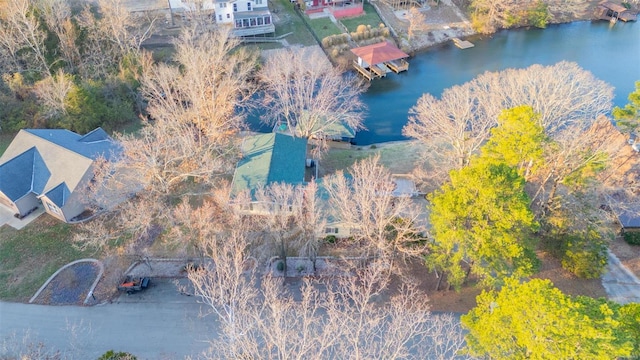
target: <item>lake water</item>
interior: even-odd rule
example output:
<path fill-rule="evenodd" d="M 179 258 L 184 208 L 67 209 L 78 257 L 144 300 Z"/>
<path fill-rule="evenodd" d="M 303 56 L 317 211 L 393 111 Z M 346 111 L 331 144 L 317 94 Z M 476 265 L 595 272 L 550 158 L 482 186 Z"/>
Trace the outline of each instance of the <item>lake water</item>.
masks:
<path fill-rule="evenodd" d="M 524 68 L 534 64 L 551 65 L 563 60 L 575 62 L 585 69 L 590 71 L 598 78 L 606 81 L 615 87 L 615 105 L 622 106 L 627 103 L 627 96 L 634 88 L 634 82 L 640 80 L 640 22 L 627 23 L 619 22 L 612 27 L 607 21 L 593 22 L 580 22 L 550 26 L 546 29 L 524 29 L 503 31 L 491 36 L 469 38 L 476 46 L 462 51 L 450 43 L 427 50 L 409 59 L 410 65 L 409 71 L 399 74 L 390 73 L 386 78 L 374 80 L 363 98 L 368 107 L 365 125 L 368 130 L 357 132 L 355 143 L 361 145 L 407 139 L 400 133 L 407 120 L 409 108 L 416 104 L 419 97 L 426 91 L 438 97 L 444 89 L 468 81 L 486 71 L 497 71 L 509 68 Z"/>

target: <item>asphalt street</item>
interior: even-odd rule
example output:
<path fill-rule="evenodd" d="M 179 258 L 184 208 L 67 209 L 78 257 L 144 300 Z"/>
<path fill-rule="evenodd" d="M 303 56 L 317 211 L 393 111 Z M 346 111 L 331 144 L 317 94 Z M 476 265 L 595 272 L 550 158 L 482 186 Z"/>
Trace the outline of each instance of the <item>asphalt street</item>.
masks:
<path fill-rule="evenodd" d="M 156 280 L 148 290 L 128 296 L 124 294 L 111 303 L 91 307 L 69 306 L 49 306 L 15 303 L 0 302 L 0 357 L 3 350 L 3 342 L 11 344 L 7 339 L 17 338 L 19 347 L 24 335 L 29 333 L 29 343 L 42 343 L 46 346 L 61 351 L 65 359 L 95 359 L 108 350 L 131 352 L 140 359 L 182 359 L 186 356 L 200 353 L 208 348 L 207 340 L 216 335 L 216 323 L 213 316 L 201 316 L 207 309 L 197 302 L 195 297 L 182 295 L 177 292 L 175 286 L 168 280 Z M 615 255 L 610 252 L 608 269 L 601 279 L 610 299 L 620 303 L 640 302 L 640 280 L 621 264 Z"/>
<path fill-rule="evenodd" d="M 171 284 L 162 284 L 155 289 L 130 296 L 124 295 L 117 302 L 91 307 L 67 306 L 48 306 L 0 302 L 0 340 L 15 337 L 19 339 L 29 332 L 30 341 L 36 343 L 41 342 L 47 346 L 59 350 L 70 359 L 95 359 L 108 350 L 124 351 L 132 353 L 140 359 L 182 359 L 188 355 L 196 355 L 208 347 L 206 340 L 215 334 L 215 322 L 212 316 L 201 318 L 201 311 L 206 311 L 194 298 L 177 294 Z M 0 356 L 3 349 L 0 345 Z"/>

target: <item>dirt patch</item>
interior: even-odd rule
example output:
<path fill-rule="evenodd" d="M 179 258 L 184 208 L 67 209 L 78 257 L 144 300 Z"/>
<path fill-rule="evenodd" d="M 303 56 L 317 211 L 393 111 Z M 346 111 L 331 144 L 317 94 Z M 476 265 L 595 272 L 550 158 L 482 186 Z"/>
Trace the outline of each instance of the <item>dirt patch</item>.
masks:
<path fill-rule="evenodd" d="M 610 245 L 610 250 L 619 258 L 623 265 L 629 269 L 635 275 L 640 278 L 640 245 L 631 245 L 627 243 L 618 235 Z"/>
<path fill-rule="evenodd" d="M 106 257 L 102 260 L 104 267 L 104 274 L 94 290 L 94 297 L 89 299 L 88 305 L 94 305 L 99 303 L 108 302 L 114 299 L 117 295 L 117 286 L 127 268 L 130 264 L 130 261 L 124 257 L 111 255 Z"/>

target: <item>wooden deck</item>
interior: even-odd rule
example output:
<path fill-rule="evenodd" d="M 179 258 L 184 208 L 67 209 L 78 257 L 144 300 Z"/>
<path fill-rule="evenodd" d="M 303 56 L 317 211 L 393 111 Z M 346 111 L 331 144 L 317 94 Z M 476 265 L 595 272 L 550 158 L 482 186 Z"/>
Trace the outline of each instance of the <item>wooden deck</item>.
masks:
<path fill-rule="evenodd" d="M 409 67 L 409 63 L 403 59 L 399 59 L 399 60 L 390 61 L 385 63 L 386 66 L 390 69 L 396 73 L 401 73 L 399 72 L 407 71 Z"/>
<path fill-rule="evenodd" d="M 372 79 L 384 77 L 386 76 L 386 71 L 375 65 L 366 68 L 360 65 L 356 62 L 354 60 L 353 65 L 353 67 L 362 75 L 368 80 L 371 81 Z"/>
<path fill-rule="evenodd" d="M 452 40 L 457 47 L 461 49 L 465 49 L 470 48 L 475 46 L 474 44 L 468 41 L 459 39 L 460 38 L 452 38 Z"/>

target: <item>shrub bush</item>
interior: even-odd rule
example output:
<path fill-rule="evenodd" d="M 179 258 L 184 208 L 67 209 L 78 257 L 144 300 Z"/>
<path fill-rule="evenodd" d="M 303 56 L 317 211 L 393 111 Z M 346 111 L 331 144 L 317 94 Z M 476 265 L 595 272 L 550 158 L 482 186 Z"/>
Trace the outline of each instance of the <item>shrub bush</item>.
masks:
<path fill-rule="evenodd" d="M 561 262 L 563 268 L 582 278 L 590 279 L 599 278 L 603 272 L 607 263 L 607 248 L 606 243 L 602 238 L 600 234 L 593 230 L 588 230 L 584 233 L 568 235 L 564 238 L 563 250 L 563 254 Z"/>
<path fill-rule="evenodd" d="M 278 262 L 276 266 L 277 270 L 281 272 L 284 271 L 285 268 L 284 263 L 283 261 L 278 261 Z"/>
<path fill-rule="evenodd" d="M 97 359 L 100 360 L 136 360 L 137 358 L 129 353 L 123 352 L 114 352 L 113 350 L 109 350 Z"/>
<path fill-rule="evenodd" d="M 335 243 L 337 239 L 335 235 L 327 235 L 324 239 L 325 242 L 331 244 L 335 244 Z"/>
<path fill-rule="evenodd" d="M 357 26 L 356 31 L 358 33 L 362 33 L 366 31 L 367 30 L 367 26 L 362 24 Z"/>
<path fill-rule="evenodd" d="M 640 245 L 640 232 L 624 232 L 623 234 L 623 238 L 628 244 L 633 245 Z"/>

